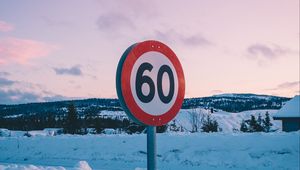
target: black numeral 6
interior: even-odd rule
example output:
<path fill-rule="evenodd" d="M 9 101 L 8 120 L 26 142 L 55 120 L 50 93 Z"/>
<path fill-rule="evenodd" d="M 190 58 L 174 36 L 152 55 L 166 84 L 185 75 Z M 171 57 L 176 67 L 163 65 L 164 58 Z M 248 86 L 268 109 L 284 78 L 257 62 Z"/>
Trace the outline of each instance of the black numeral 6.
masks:
<path fill-rule="evenodd" d="M 155 85 L 152 79 L 148 76 L 143 74 L 146 70 L 150 72 L 152 71 L 153 67 L 150 63 L 145 62 L 141 64 L 137 71 L 136 79 L 135 84 L 137 97 L 144 103 L 148 103 L 152 101 L 155 95 Z M 174 77 L 173 73 L 171 69 L 168 65 L 162 65 L 159 70 L 158 72 L 157 79 L 157 89 L 158 95 L 161 101 L 166 104 L 170 102 L 172 100 L 174 93 Z M 168 95 L 165 96 L 163 92 L 162 82 L 163 74 L 167 73 L 169 78 L 170 84 L 169 91 Z M 142 86 L 144 83 L 148 84 L 149 88 L 149 92 L 147 95 L 143 94 L 142 90 Z"/>

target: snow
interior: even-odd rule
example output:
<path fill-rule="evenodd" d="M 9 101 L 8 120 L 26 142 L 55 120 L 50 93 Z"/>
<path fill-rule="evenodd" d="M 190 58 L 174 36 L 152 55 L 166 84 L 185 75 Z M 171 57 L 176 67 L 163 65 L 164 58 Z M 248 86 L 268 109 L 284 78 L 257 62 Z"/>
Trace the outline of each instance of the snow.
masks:
<path fill-rule="evenodd" d="M 20 137 L 25 136 L 23 135 L 27 132 L 23 131 L 11 131 L 7 129 L 0 128 L 0 137 L 8 137 L 12 136 L 15 137 Z"/>
<path fill-rule="evenodd" d="M 237 113 L 231 113 L 223 111 L 218 111 L 213 113 L 200 107 L 195 109 L 182 109 L 174 119 L 177 126 L 183 126 L 184 132 L 169 132 L 162 134 L 157 134 L 157 153 L 158 169 L 165 170 L 180 170 L 185 169 L 194 170 L 203 169 L 207 170 L 224 169 L 271 169 L 299 169 L 299 155 L 300 131 L 288 133 L 281 132 L 281 121 L 276 121 L 271 118 L 279 111 L 277 110 L 254 110 Z M 97 135 L 58 135 L 61 129 L 48 128 L 41 131 L 29 131 L 30 137 L 24 137 L 25 131 L 10 131 L 6 129 L 0 129 L 0 170 L 75 170 L 88 170 L 92 169 L 107 170 L 146 170 L 147 159 L 146 140 L 146 134 L 136 134 L 132 135 L 120 134 L 114 129 L 106 129 L 105 134 Z M 270 115 L 273 125 L 272 130 L 278 130 L 274 133 L 242 133 L 238 131 L 242 120 L 250 119 L 251 114 L 257 117 L 259 114 L 264 118 L 267 111 Z M 192 127 L 191 122 L 191 114 L 196 113 L 202 115 L 206 115 L 210 114 L 212 119 L 216 119 L 223 132 L 213 133 L 189 133 Z M 125 112 L 120 111 L 115 112 L 109 111 L 102 111 L 99 116 L 119 118 L 126 118 Z"/>
<path fill-rule="evenodd" d="M 242 121 L 243 120 L 250 119 L 251 115 L 255 115 L 257 118 L 259 114 L 264 118 L 265 117 L 265 113 L 268 112 L 273 125 L 272 130 L 281 130 L 282 125 L 280 120 L 273 120 L 272 115 L 276 113 L 277 113 L 278 110 L 255 110 L 245 111 L 237 113 L 233 113 L 222 111 L 221 110 L 211 114 L 211 117 L 217 121 L 219 125 L 223 132 L 227 133 L 231 133 L 235 131 L 240 129 L 240 125 Z M 187 132 L 191 131 L 191 127 L 192 127 L 190 120 L 191 118 L 190 114 L 193 112 L 197 112 L 199 114 L 203 114 L 205 115 L 210 114 L 208 110 L 201 108 L 197 108 L 195 109 L 181 109 L 175 118 L 176 124 L 178 126 L 182 126 L 184 131 L 188 131 Z M 128 116 L 126 116 L 125 112 L 121 111 L 101 111 L 101 115 L 105 117 L 116 118 L 121 119 L 121 120 L 125 118 L 128 119 Z"/>
<path fill-rule="evenodd" d="M 92 169 L 86 161 L 79 161 L 76 166 L 75 169 L 76 170 L 92 170 Z"/>
<path fill-rule="evenodd" d="M 288 169 L 299 169 L 299 149 L 300 131 L 288 133 L 283 132 L 269 133 L 171 133 L 157 134 L 157 161 L 158 169 L 165 170 L 180 170 L 185 169 L 194 170 L 203 169 L 208 170 L 225 169 Z M 0 169 L 34 169 L 38 170 L 51 169 L 79 169 L 86 170 L 90 169 L 111 170 L 138 170 L 145 169 L 147 161 L 146 156 L 146 134 L 132 135 L 124 135 L 86 135 L 82 136 L 78 135 L 39 136 L 27 137 L 0 137 Z"/>
<path fill-rule="evenodd" d="M 11 131 L 7 129 L 4 129 L 0 128 L 0 137 L 21 137 L 25 135 L 25 133 L 27 133 L 31 136 L 54 136 L 62 133 L 62 129 L 58 128 L 47 128 L 43 130 L 27 131 L 29 132 L 23 131 Z"/>
<path fill-rule="evenodd" d="M 65 168 L 60 166 L 56 167 L 46 166 L 41 166 L 29 165 L 31 164 L 27 165 L 23 165 L 11 164 L 8 164 L 4 165 L 0 165 L 0 170 L 65 170 Z"/>
<path fill-rule="evenodd" d="M 2 118 L 15 118 L 20 117 L 24 114 L 16 114 L 18 115 L 13 115 L 5 116 Z"/>
<path fill-rule="evenodd" d="M 23 164 L 2 164 L 4 165 L 0 165 L 0 170 L 66 170 L 66 168 L 61 166 L 44 166 L 28 164 L 29 165 Z M 74 166 L 76 167 L 70 169 L 79 170 L 92 170 L 92 169 L 86 161 L 80 161 Z"/>
<path fill-rule="evenodd" d="M 274 116 L 274 117 L 279 118 L 291 117 L 295 117 L 300 118 L 300 111 L 299 107 L 300 103 L 300 96 L 298 95 L 296 96 L 285 104 Z"/>
<path fill-rule="evenodd" d="M 7 137 L 11 136 L 11 134 L 9 130 L 7 129 L 0 128 L 0 137 Z"/>
<path fill-rule="evenodd" d="M 190 120 L 191 118 L 191 113 L 192 115 L 194 111 L 195 112 L 199 114 L 206 115 L 210 114 L 212 118 L 216 120 L 218 122 L 219 126 L 222 130 L 222 132 L 227 133 L 231 133 L 240 129 L 240 125 L 243 119 L 244 120 L 250 119 L 251 115 L 253 115 L 257 118 L 259 114 L 264 118 L 267 111 L 270 115 L 270 118 L 272 122 L 273 126 L 272 125 L 272 130 L 281 130 L 282 125 L 280 120 L 273 120 L 272 117 L 273 114 L 277 113 L 278 110 L 255 110 L 245 111 L 237 113 L 233 113 L 222 111 L 218 111 L 211 114 L 210 110 L 206 110 L 201 108 L 197 108 L 195 109 L 182 109 L 178 114 L 175 119 L 177 127 L 178 126 L 182 126 L 185 131 L 191 131 L 192 129 L 192 125 Z"/>
<path fill-rule="evenodd" d="M 103 133 L 106 134 L 117 134 L 117 131 L 115 129 L 107 128 L 103 130 Z"/>
<path fill-rule="evenodd" d="M 99 113 L 99 117 L 104 118 L 109 118 L 122 120 L 124 119 L 128 119 L 128 117 L 124 111 L 112 111 L 104 110 Z"/>

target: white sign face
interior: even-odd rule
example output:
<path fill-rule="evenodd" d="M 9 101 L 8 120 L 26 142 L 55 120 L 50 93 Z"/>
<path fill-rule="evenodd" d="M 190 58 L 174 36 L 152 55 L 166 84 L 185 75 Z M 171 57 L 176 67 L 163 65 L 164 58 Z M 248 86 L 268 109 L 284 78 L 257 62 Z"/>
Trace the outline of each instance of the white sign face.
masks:
<path fill-rule="evenodd" d="M 131 120 L 139 124 L 150 126 L 158 126 L 165 125 L 175 117 L 181 108 L 184 99 L 185 89 L 185 83 L 183 69 L 175 53 L 166 45 L 158 41 L 152 40 L 137 43 L 132 45 L 126 49 L 121 58 L 118 65 L 116 77 L 116 89 L 121 106 Z"/>
<path fill-rule="evenodd" d="M 133 66 L 132 72 L 130 78 L 130 85 L 133 97 L 135 101 L 142 110 L 148 114 L 157 116 L 166 113 L 174 104 L 178 94 L 178 79 L 175 68 L 170 60 L 165 56 L 161 53 L 155 51 L 151 51 L 145 53 L 139 57 Z"/>

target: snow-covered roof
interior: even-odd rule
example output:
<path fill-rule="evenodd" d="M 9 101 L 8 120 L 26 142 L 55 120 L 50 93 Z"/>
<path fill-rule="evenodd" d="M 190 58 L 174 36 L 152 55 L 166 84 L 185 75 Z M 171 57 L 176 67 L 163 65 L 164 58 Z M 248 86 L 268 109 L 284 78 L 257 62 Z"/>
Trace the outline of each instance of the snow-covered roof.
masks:
<path fill-rule="evenodd" d="M 293 118 L 295 117 L 299 118 L 300 116 L 300 111 L 299 107 L 300 103 L 300 96 L 298 95 L 296 96 L 286 103 L 278 112 L 273 115 L 273 117 L 280 118 L 291 118 L 289 117 Z"/>

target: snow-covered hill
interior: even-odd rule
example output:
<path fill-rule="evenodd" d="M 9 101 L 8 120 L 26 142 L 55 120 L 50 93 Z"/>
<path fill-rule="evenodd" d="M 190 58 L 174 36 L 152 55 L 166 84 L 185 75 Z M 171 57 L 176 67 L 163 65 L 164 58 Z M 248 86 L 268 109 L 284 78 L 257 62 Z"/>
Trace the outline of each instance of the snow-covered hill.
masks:
<path fill-rule="evenodd" d="M 212 119 L 217 121 L 220 129 L 222 133 L 239 133 L 240 131 L 241 122 L 244 120 L 250 119 L 251 115 L 253 115 L 257 118 L 259 114 L 264 118 L 267 111 L 270 114 L 271 122 L 273 125 L 271 128 L 272 131 L 281 132 L 282 126 L 281 121 L 277 120 L 273 120 L 272 115 L 277 113 L 278 110 L 255 110 L 247 111 L 236 113 L 232 113 L 223 111 L 219 111 L 210 113 L 210 111 L 202 108 L 198 108 L 194 109 L 181 109 L 173 121 L 169 122 L 169 127 L 166 133 L 172 132 L 170 128 L 171 128 L 171 124 L 175 122 L 175 125 L 179 128 L 181 128 L 182 132 L 192 132 L 192 123 L 191 119 L 193 114 L 199 114 L 198 120 L 203 116 L 210 115 Z M 100 117 L 106 118 L 119 119 L 119 120 L 128 119 L 128 116 L 122 111 L 101 111 L 99 114 Z M 37 136 L 35 135 L 42 136 L 52 136 L 56 133 L 57 129 L 48 128 L 41 131 L 29 131 L 30 135 Z M 4 129 L 0 130 L 0 136 L 9 136 L 16 137 L 23 136 L 25 132 L 23 131 L 11 131 Z M 118 134 L 118 131 L 113 132 Z M 201 130 L 199 126 L 199 133 Z"/>
<path fill-rule="evenodd" d="M 253 115 L 257 118 L 259 114 L 264 118 L 267 111 L 270 115 L 271 121 L 273 125 L 271 130 L 277 131 L 281 131 L 282 127 L 281 121 L 275 120 L 273 120 L 272 115 L 276 113 L 277 113 L 278 110 L 255 110 L 245 111 L 237 113 L 233 113 L 227 112 L 221 110 L 211 113 L 211 112 L 210 108 L 209 110 L 202 108 L 197 108 L 193 109 L 181 109 L 173 121 L 170 122 L 169 125 L 173 123 L 174 120 L 177 127 L 182 127 L 183 131 L 186 132 L 190 132 L 192 129 L 192 124 L 191 119 L 193 114 L 197 114 L 199 115 L 198 119 L 202 116 L 210 115 L 212 119 L 216 120 L 218 123 L 220 128 L 223 133 L 233 133 L 231 132 L 239 131 L 242 120 L 245 120 L 250 119 L 251 115 Z M 120 119 L 128 119 L 128 118 L 125 113 L 126 112 L 120 111 L 102 111 L 98 114 L 102 117 L 108 117 Z"/>
<path fill-rule="evenodd" d="M 212 119 L 214 119 L 218 122 L 219 126 L 222 130 L 222 132 L 226 133 L 230 133 L 235 131 L 239 131 L 242 120 L 245 120 L 250 119 L 251 115 L 253 115 L 257 118 L 259 114 L 264 118 L 267 111 L 270 115 L 271 121 L 273 125 L 271 129 L 280 131 L 282 128 L 281 121 L 275 120 L 273 120 L 272 115 L 276 113 L 277 113 L 278 110 L 255 110 L 245 111 L 237 113 L 232 113 L 223 111 L 219 111 L 211 113 L 210 114 L 210 110 L 202 109 L 203 108 L 198 108 L 196 109 L 181 109 L 177 116 L 175 118 L 175 122 L 177 126 L 182 126 L 185 132 L 186 131 L 191 131 L 192 129 L 192 125 L 191 121 L 192 115 L 195 114 L 195 113 L 201 115 L 197 118 L 199 118 L 204 115 L 211 115 Z"/>
<path fill-rule="evenodd" d="M 275 109 L 277 110 L 281 108 L 284 103 L 290 99 L 288 98 L 273 96 L 266 95 L 248 94 L 249 93 L 243 94 L 227 93 L 225 94 L 221 94 L 208 97 L 186 99 L 183 104 L 183 108 L 192 108 L 196 107 L 211 108 L 225 111 L 230 112 L 239 112 L 248 110 L 269 109 Z"/>
<path fill-rule="evenodd" d="M 225 93 L 223 94 L 214 95 L 211 97 L 217 97 L 215 98 L 221 97 L 225 97 L 240 98 L 252 98 L 261 99 L 270 100 L 277 97 L 269 95 L 250 94 L 252 93 Z"/>

